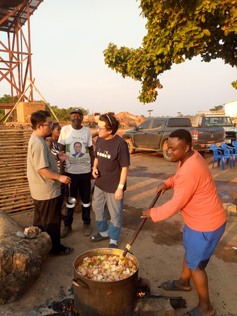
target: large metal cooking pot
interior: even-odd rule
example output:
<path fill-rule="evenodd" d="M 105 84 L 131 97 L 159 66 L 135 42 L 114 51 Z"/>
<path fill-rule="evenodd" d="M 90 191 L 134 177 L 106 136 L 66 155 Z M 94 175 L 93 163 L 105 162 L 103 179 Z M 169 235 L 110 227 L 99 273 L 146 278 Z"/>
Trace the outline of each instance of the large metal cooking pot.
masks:
<path fill-rule="evenodd" d="M 91 280 L 80 275 L 76 270 L 79 264 L 85 257 L 89 257 L 97 255 L 122 255 L 124 250 L 105 248 L 99 248 L 82 253 L 74 262 L 74 278 L 73 282 L 74 288 L 74 304 L 76 309 L 80 314 L 80 316 L 127 316 L 132 314 L 136 306 L 137 300 L 137 292 L 138 270 L 139 267 L 137 259 L 132 255 L 128 253 L 125 257 L 131 260 L 136 264 L 137 268 L 136 272 L 128 278 L 122 280 L 111 282 L 104 282 Z"/>

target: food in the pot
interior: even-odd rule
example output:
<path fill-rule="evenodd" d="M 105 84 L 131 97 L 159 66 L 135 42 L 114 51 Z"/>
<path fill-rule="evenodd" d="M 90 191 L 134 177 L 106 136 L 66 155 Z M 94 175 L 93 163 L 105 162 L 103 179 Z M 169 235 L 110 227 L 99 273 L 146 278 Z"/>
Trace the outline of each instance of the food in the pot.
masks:
<path fill-rule="evenodd" d="M 137 268 L 134 262 L 127 258 L 122 258 L 117 255 L 95 255 L 97 256 L 87 257 L 82 260 L 76 268 L 77 272 L 82 276 L 95 281 L 107 282 L 118 281 L 127 278 L 132 275 L 136 272 Z"/>

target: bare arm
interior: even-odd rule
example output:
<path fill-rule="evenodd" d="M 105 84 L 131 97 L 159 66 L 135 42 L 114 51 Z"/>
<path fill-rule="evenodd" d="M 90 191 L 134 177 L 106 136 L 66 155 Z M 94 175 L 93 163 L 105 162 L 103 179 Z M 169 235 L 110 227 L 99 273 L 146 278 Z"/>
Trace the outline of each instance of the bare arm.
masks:
<path fill-rule="evenodd" d="M 52 149 L 52 143 L 50 139 L 47 139 L 45 140 L 50 149 L 51 151 Z"/>
<path fill-rule="evenodd" d="M 44 168 L 37 170 L 38 173 L 47 178 L 54 179 L 54 180 L 58 180 L 63 183 L 67 183 L 71 182 L 71 179 L 68 177 L 67 176 L 58 174 L 52 171 L 48 168 Z"/>
<path fill-rule="evenodd" d="M 96 131 L 92 133 L 92 138 L 93 138 L 99 135 L 98 131 Z"/>
<path fill-rule="evenodd" d="M 64 161 L 60 160 L 60 173 L 63 175 L 65 175 Z M 65 152 L 66 146 L 61 144 L 60 145 L 60 152 L 63 152 L 61 151 Z"/>
<path fill-rule="evenodd" d="M 125 184 L 129 168 L 130 167 L 122 167 L 121 173 L 120 175 L 120 179 L 118 187 L 115 193 L 115 200 L 121 200 L 123 197 L 123 188 Z"/>
<path fill-rule="evenodd" d="M 91 168 L 93 168 L 94 160 L 94 153 L 93 146 L 89 147 L 88 146 L 89 152 L 89 153 L 91 160 Z"/>
<path fill-rule="evenodd" d="M 98 158 L 95 158 L 94 161 L 94 163 L 92 171 L 92 175 L 94 178 L 98 178 L 99 174 L 98 169 Z"/>
<path fill-rule="evenodd" d="M 162 196 L 167 189 L 168 189 L 167 185 L 163 182 L 162 183 L 158 185 L 157 189 L 156 194 L 160 192 L 161 190 L 161 194 Z M 142 213 L 142 214 L 141 218 L 151 218 L 150 211 L 150 209 L 144 209 Z"/>

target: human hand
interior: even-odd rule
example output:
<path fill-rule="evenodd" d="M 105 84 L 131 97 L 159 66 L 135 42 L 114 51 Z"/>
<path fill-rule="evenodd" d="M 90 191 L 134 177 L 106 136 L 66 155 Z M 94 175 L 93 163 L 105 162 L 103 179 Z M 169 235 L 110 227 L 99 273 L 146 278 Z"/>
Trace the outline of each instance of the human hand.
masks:
<path fill-rule="evenodd" d="M 163 181 L 157 188 L 156 194 L 158 194 L 160 191 L 162 196 L 163 194 L 167 189 L 167 186 Z"/>
<path fill-rule="evenodd" d="M 59 175 L 59 176 L 58 180 L 62 183 L 69 184 L 67 183 L 71 183 L 71 178 L 65 175 Z"/>
<path fill-rule="evenodd" d="M 99 173 L 98 169 L 94 167 L 92 170 L 92 175 L 94 178 L 98 178 L 99 177 Z"/>
<path fill-rule="evenodd" d="M 122 199 L 123 197 L 123 189 L 119 189 L 119 187 L 115 192 L 115 200 L 118 201 Z"/>
<path fill-rule="evenodd" d="M 144 209 L 142 213 L 141 219 L 142 218 L 151 218 L 150 213 L 150 209 Z"/>
<path fill-rule="evenodd" d="M 58 153 L 58 156 L 61 161 L 69 160 L 69 156 L 66 154 L 64 154 L 66 153 L 62 151 Z"/>

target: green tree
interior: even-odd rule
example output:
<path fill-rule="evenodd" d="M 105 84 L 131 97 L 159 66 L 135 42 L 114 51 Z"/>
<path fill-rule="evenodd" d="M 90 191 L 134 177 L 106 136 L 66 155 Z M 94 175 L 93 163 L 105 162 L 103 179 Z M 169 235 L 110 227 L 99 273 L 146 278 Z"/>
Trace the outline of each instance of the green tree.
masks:
<path fill-rule="evenodd" d="M 65 121 L 70 120 L 70 114 L 71 110 L 75 107 L 71 107 L 66 109 L 63 108 L 61 109 L 56 106 L 51 106 L 51 108 L 55 114 L 56 116 L 59 120 L 60 121 Z M 83 115 L 87 115 L 88 114 L 88 110 L 86 110 L 82 108 L 79 108 L 82 110 L 83 114 Z M 54 120 L 54 118 L 52 115 L 52 119 Z"/>
<path fill-rule="evenodd" d="M 0 103 L 12 103 L 12 99 L 10 95 L 4 94 L 3 97 L 0 98 Z M 15 97 L 14 95 L 13 100 L 15 104 L 18 100 L 18 97 L 16 96 Z"/>
<path fill-rule="evenodd" d="M 12 99 L 10 95 L 4 94 L 3 97 L 0 98 L 0 103 L 12 103 Z M 5 113 L 5 110 L 4 109 L 0 109 L 0 120 L 4 117 Z M 14 102 L 15 104 L 18 100 L 18 97 L 16 96 L 14 96 Z"/>
<path fill-rule="evenodd" d="M 217 106 L 213 107 L 215 108 L 210 109 L 210 111 L 220 111 L 224 110 L 224 107 L 221 105 Z"/>
<path fill-rule="evenodd" d="M 111 42 L 104 51 L 105 63 L 110 68 L 120 73 L 124 78 L 128 76 L 142 82 L 142 89 L 138 98 L 140 102 L 147 103 L 155 101 L 158 95 L 157 88 L 162 88 L 160 81 L 157 77 L 166 70 L 170 70 L 173 64 L 178 64 L 184 62 L 186 58 L 190 60 L 195 56 L 200 55 L 203 61 L 209 62 L 213 59 L 220 58 L 233 67 L 237 67 L 237 0 L 140 0 L 141 4 L 142 14 L 147 20 L 146 28 L 148 34 L 143 38 L 142 47 L 135 49 L 124 47 L 119 48 Z M 237 80 L 231 84 L 237 90 Z"/>

